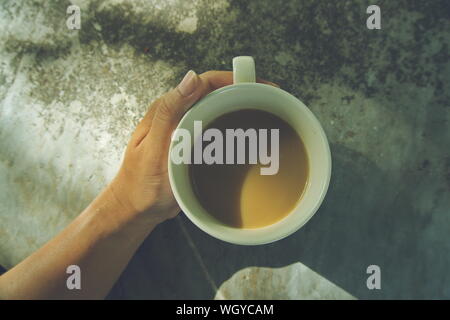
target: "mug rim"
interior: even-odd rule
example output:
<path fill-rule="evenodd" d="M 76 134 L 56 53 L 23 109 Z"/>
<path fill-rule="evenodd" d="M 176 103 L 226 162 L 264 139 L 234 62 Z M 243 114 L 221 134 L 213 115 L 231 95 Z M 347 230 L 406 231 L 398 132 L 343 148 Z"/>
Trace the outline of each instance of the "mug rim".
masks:
<path fill-rule="evenodd" d="M 324 131 L 319 121 L 308 107 L 300 100 L 283 89 L 260 83 L 239 83 L 222 87 L 212 92 L 197 102 L 191 109 L 187 111 L 178 124 L 176 130 L 185 124 L 184 123 L 191 112 L 193 110 L 213 99 L 219 94 L 231 90 L 238 90 L 242 88 L 255 87 L 278 94 L 282 94 L 285 98 L 290 100 L 299 106 L 303 111 L 307 113 L 320 135 L 320 139 L 325 147 L 325 151 L 326 159 L 324 159 L 326 167 L 325 177 L 319 194 L 316 198 L 314 205 L 310 210 L 306 216 L 295 225 L 291 225 L 278 233 L 270 232 L 271 228 L 279 222 L 270 225 L 258 228 L 234 228 L 230 226 L 228 228 L 243 234 L 248 232 L 257 234 L 256 239 L 250 238 L 239 238 L 235 235 L 229 235 L 205 223 L 197 216 L 191 213 L 191 210 L 184 200 L 180 193 L 173 174 L 174 166 L 170 158 L 170 153 L 168 159 L 168 169 L 170 185 L 176 200 L 182 210 L 189 219 L 200 229 L 210 235 L 225 242 L 242 245 L 256 245 L 265 244 L 277 241 L 286 237 L 294 233 L 307 223 L 317 211 L 321 205 L 324 199 L 328 189 L 331 177 L 332 159 L 328 140 Z M 298 208 L 298 202 L 293 209 L 284 217 L 280 221 L 295 213 Z M 173 141 L 171 141 L 169 148 L 169 154 L 173 147 Z M 218 113 L 217 117 L 222 115 Z M 300 197 L 299 202 L 302 201 Z M 182 165 L 187 166 L 187 164 Z"/>

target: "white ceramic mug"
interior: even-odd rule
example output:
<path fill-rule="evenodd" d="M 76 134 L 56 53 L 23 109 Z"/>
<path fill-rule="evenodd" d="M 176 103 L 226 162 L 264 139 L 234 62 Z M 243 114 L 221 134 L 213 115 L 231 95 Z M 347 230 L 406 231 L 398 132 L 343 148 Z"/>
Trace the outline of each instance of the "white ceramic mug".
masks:
<path fill-rule="evenodd" d="M 189 175 L 189 164 L 174 164 L 169 155 L 169 177 L 172 190 L 180 207 L 190 220 L 201 229 L 212 236 L 227 242 L 244 245 L 255 245 L 273 242 L 288 236 L 304 225 L 314 214 L 322 203 L 328 188 L 331 174 L 331 156 L 328 142 L 325 134 L 319 122 L 310 110 L 299 100 L 284 90 L 268 85 L 256 83 L 254 62 L 252 57 L 242 56 L 233 59 L 234 84 L 218 89 L 199 101 L 184 115 L 177 128 L 183 128 L 188 130 L 195 141 L 193 126 L 194 121 L 202 120 L 204 128 L 213 120 L 226 113 L 243 109 L 253 108 L 273 113 L 291 125 L 301 137 L 307 152 L 309 163 L 309 175 L 307 184 L 302 197 L 293 210 L 284 218 L 271 225 L 254 229 L 234 228 L 223 223 L 207 212 L 200 203 L 194 193 Z M 175 131 L 169 150 L 169 153 L 178 139 Z"/>

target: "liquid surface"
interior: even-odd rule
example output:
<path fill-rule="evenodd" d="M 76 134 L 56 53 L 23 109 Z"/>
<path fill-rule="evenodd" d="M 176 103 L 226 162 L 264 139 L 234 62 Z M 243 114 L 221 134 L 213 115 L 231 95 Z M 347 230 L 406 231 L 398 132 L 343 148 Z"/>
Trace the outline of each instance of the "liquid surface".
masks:
<path fill-rule="evenodd" d="M 260 164 L 258 159 L 258 164 L 248 164 L 248 142 L 246 142 L 246 164 L 189 164 L 190 176 L 194 191 L 199 201 L 208 212 L 226 225 L 239 228 L 254 228 L 263 227 L 274 223 L 288 215 L 300 199 L 307 183 L 309 167 L 307 154 L 303 142 L 293 128 L 286 122 L 273 114 L 258 110 L 247 109 L 229 113 L 221 116 L 208 125 L 207 128 L 218 128 L 222 133 L 225 146 L 225 129 L 232 129 L 241 128 L 245 130 L 249 128 L 260 129 L 268 129 L 268 151 L 270 156 L 270 129 L 279 129 L 279 171 L 273 175 L 260 175 L 260 168 L 270 166 Z M 203 142 L 203 148 L 210 143 Z M 236 163 L 236 142 L 235 144 L 235 163 Z M 226 153 L 223 149 L 225 160 Z"/>

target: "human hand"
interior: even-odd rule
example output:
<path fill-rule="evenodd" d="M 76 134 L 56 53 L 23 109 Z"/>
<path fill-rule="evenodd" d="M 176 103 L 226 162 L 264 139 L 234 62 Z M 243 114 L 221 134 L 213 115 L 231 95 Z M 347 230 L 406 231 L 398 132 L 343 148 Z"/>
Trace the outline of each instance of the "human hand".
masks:
<path fill-rule="evenodd" d="M 0 277 L 0 297 L 4 299 L 96 299 L 105 297 L 140 245 L 157 224 L 176 215 L 180 211 L 171 190 L 168 177 L 168 150 L 172 133 L 183 115 L 197 100 L 213 90 L 232 83 L 232 72 L 211 71 L 198 75 L 190 71 L 178 86 L 155 101 L 132 135 L 127 147 L 124 160 L 118 174 L 103 192 L 99 194 L 81 214 L 43 247 Z M 76 265 L 83 271 L 83 290 L 67 290 L 67 266 Z"/>
<path fill-rule="evenodd" d="M 152 103 L 148 111 L 135 130 L 128 144 L 122 165 L 116 177 L 108 187 L 130 218 L 137 216 L 143 216 L 152 223 L 157 224 L 175 216 L 180 210 L 171 191 L 168 175 L 168 151 L 172 133 L 187 110 L 198 100 L 210 92 L 219 88 L 233 83 L 233 72 L 221 71 L 211 71 L 198 75 L 194 71 L 189 71 L 177 87 L 173 89 Z M 277 86 L 269 81 L 257 80 L 259 82 Z"/>

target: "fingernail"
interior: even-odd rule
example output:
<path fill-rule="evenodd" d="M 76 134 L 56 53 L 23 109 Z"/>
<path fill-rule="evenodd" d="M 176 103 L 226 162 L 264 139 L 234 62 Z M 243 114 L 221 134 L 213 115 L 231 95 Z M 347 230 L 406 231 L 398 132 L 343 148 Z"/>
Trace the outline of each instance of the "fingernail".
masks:
<path fill-rule="evenodd" d="M 197 75 L 193 70 L 189 70 L 186 74 L 183 79 L 177 87 L 181 95 L 186 97 L 193 93 L 195 90 L 197 86 Z"/>
<path fill-rule="evenodd" d="M 270 82 L 270 85 L 274 86 L 278 88 L 280 88 L 280 85 L 276 84 L 278 83 Z"/>

